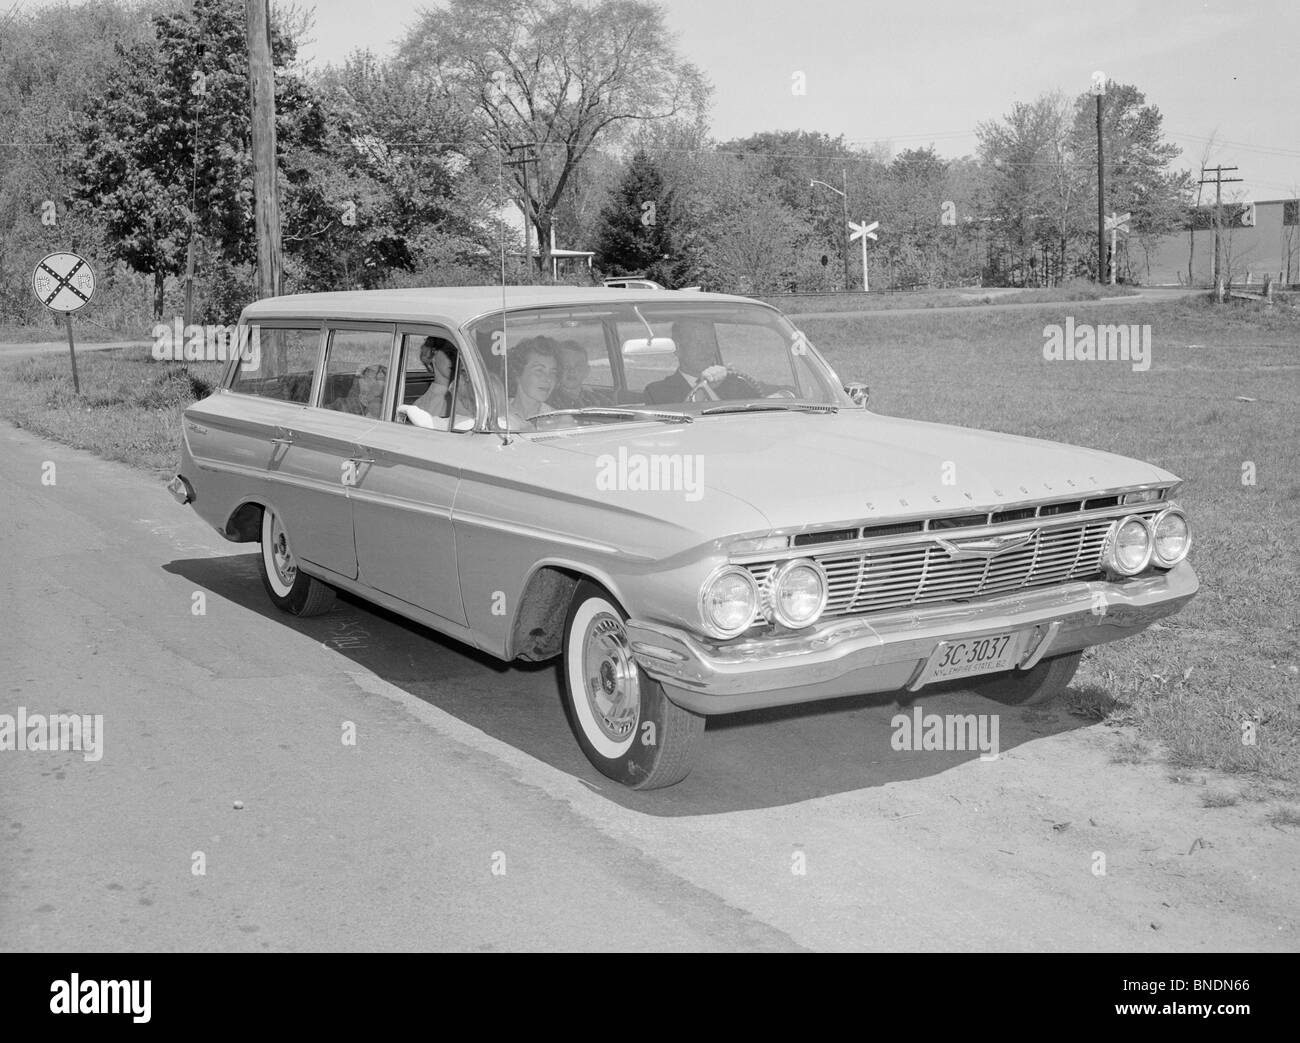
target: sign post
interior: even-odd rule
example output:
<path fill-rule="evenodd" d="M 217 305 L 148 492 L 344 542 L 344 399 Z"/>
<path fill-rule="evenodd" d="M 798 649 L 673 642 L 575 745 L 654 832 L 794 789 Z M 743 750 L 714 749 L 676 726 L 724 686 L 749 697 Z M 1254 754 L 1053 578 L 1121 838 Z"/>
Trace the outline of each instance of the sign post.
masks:
<path fill-rule="evenodd" d="M 87 261 L 74 253 L 61 252 L 48 255 L 37 264 L 33 276 L 33 291 L 44 307 L 64 316 L 67 333 L 75 393 L 80 393 L 71 315 L 90 301 L 95 288 L 95 276 Z"/>
<path fill-rule="evenodd" d="M 1113 213 L 1107 218 L 1105 226 L 1110 234 L 1110 270 L 1109 281 L 1111 285 L 1115 285 L 1116 281 L 1117 257 L 1117 233 L 1121 232 L 1127 235 L 1130 231 L 1131 211 L 1120 215 Z"/>
<path fill-rule="evenodd" d="M 863 288 L 864 292 L 868 291 L 868 273 L 867 240 L 877 241 L 878 237 L 875 231 L 879 226 L 879 221 L 868 223 L 864 222 L 860 224 L 849 221 L 848 225 L 852 232 L 850 236 L 850 242 L 861 239 L 862 243 L 863 278 Z"/>

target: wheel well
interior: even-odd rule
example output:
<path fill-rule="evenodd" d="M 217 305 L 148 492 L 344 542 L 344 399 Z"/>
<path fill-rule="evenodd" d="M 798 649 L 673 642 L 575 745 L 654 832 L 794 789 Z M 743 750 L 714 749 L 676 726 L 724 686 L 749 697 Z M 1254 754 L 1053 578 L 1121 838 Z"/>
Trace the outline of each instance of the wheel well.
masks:
<path fill-rule="evenodd" d="M 246 502 L 236 509 L 227 522 L 223 535 L 233 542 L 260 542 L 263 510 L 263 505 L 253 502 Z"/>
<path fill-rule="evenodd" d="M 508 651 L 511 657 L 531 661 L 543 661 L 560 655 L 565 622 L 573 593 L 582 577 L 578 573 L 551 566 L 544 566 L 533 573 L 520 597 L 519 606 L 514 619 Z"/>

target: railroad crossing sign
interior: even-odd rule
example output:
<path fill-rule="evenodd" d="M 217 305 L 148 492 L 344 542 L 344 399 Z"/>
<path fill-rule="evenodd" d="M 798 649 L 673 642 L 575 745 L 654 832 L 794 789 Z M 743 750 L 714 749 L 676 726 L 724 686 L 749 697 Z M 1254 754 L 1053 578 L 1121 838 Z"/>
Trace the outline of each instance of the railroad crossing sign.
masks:
<path fill-rule="evenodd" d="M 33 277 L 33 289 L 36 296 L 47 309 L 64 314 L 76 311 L 88 303 L 95 289 L 95 279 L 92 269 L 84 259 L 73 253 L 62 252 L 48 255 L 37 264 Z"/>
<path fill-rule="evenodd" d="M 1114 285 L 1116 281 L 1117 253 L 1117 233 L 1130 234 L 1130 228 L 1131 212 L 1126 212 L 1122 214 L 1113 213 L 1105 220 L 1105 228 L 1110 234 L 1110 284 Z"/>
<path fill-rule="evenodd" d="M 861 238 L 867 238 L 877 241 L 878 237 L 875 231 L 879 226 L 879 221 L 868 224 L 864 222 L 860 224 L 849 221 L 849 226 L 852 230 L 850 237 L 850 241 L 855 241 Z"/>
<path fill-rule="evenodd" d="M 1107 218 L 1105 226 L 1107 231 L 1116 232 L 1116 231 L 1128 234 L 1130 231 L 1131 212 L 1127 212 L 1119 215 L 1113 213 Z"/>
<path fill-rule="evenodd" d="M 878 221 L 867 224 L 864 220 L 861 224 L 849 221 L 848 226 L 852 230 L 849 238 L 850 242 L 861 239 L 863 260 L 863 288 L 864 292 L 868 290 L 868 274 L 867 243 L 868 239 L 876 241 L 878 237 L 875 230 L 880 226 Z"/>
<path fill-rule="evenodd" d="M 85 259 L 73 253 L 61 252 L 48 255 L 37 264 L 33 277 L 33 289 L 36 296 L 47 309 L 62 314 L 67 334 L 75 393 L 80 394 L 72 324 L 72 313 L 89 303 L 95 288 L 95 279 L 92 269 Z"/>

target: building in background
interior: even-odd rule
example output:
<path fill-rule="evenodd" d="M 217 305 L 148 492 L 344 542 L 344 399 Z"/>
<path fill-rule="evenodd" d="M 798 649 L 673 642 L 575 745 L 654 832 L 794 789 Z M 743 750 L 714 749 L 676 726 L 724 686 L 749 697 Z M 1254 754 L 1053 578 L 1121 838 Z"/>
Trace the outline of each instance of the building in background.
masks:
<path fill-rule="evenodd" d="M 1223 273 L 1233 284 L 1262 283 L 1266 275 L 1285 286 L 1300 283 L 1300 199 L 1282 199 L 1243 203 L 1223 203 L 1221 246 Z M 1148 249 L 1134 236 L 1127 245 L 1133 278 L 1146 285 L 1188 285 L 1189 275 L 1192 285 L 1209 286 L 1213 284 L 1214 244 L 1214 205 L 1203 205 L 1193 210 L 1193 229 L 1159 238 Z"/>

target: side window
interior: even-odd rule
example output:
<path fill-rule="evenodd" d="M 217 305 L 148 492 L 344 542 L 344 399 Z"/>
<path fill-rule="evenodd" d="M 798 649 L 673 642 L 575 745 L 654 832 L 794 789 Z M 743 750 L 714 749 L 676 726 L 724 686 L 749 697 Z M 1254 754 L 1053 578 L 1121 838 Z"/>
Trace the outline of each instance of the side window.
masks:
<path fill-rule="evenodd" d="M 321 398 L 321 405 L 325 408 L 378 419 L 382 414 L 393 336 L 390 331 L 335 329 L 329 331 Z"/>
<path fill-rule="evenodd" d="M 243 353 L 230 387 L 235 392 L 305 404 L 309 402 L 319 350 L 320 332 L 319 328 L 273 328 L 253 326 L 250 330 L 250 343 L 254 350 Z"/>
<path fill-rule="evenodd" d="M 468 368 L 462 365 L 458 347 L 450 337 L 438 335 L 406 334 L 402 338 L 402 364 L 395 421 L 438 430 L 470 430 L 475 417 L 476 399 Z"/>

